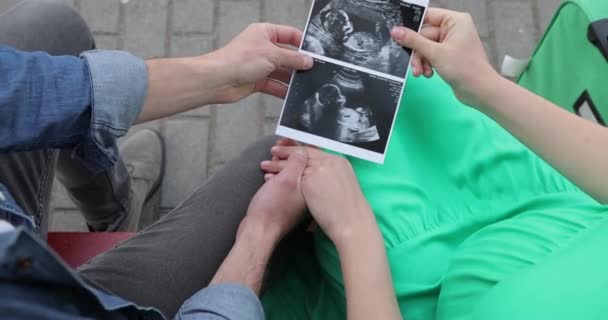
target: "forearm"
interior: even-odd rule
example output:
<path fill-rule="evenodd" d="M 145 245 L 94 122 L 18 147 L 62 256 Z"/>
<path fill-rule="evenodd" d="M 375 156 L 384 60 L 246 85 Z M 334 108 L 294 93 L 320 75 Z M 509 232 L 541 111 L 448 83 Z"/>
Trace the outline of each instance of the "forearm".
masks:
<path fill-rule="evenodd" d="M 353 229 L 336 241 L 340 258 L 344 280 L 347 300 L 347 314 L 349 320 L 360 319 L 402 319 L 396 298 L 389 267 L 383 239 L 370 210 L 367 221 L 361 221 L 361 226 Z"/>
<path fill-rule="evenodd" d="M 261 289 L 266 268 L 269 260 L 278 241 L 278 233 L 271 231 L 260 225 L 248 224 L 244 221 L 235 244 L 212 280 L 210 285 L 215 285 L 225 283 L 231 283 L 243 285 L 251 289 L 254 293 L 259 294 Z"/>
<path fill-rule="evenodd" d="M 486 81 L 479 97 L 479 109 L 494 119 L 500 124 L 564 175 L 597 200 L 604 203 L 608 203 L 608 129 L 592 123 L 564 110 L 542 98 L 497 75 L 492 81 Z"/>
<path fill-rule="evenodd" d="M 213 103 L 215 94 L 225 82 L 224 77 L 225 73 L 220 60 L 211 55 L 205 55 L 200 57 L 188 58 L 175 58 L 150 60 L 146 62 L 148 69 L 148 91 L 144 106 L 138 119 L 138 123 L 151 121 L 187 111 Z"/>

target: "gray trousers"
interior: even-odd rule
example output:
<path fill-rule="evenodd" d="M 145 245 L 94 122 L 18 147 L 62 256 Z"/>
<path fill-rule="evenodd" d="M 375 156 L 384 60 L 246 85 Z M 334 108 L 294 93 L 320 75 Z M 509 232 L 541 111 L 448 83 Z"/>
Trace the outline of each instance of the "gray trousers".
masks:
<path fill-rule="evenodd" d="M 212 177 L 171 213 L 136 236 L 83 266 L 79 271 L 85 277 L 124 298 L 142 305 L 156 307 L 169 317 L 173 316 L 184 301 L 208 284 L 233 244 L 237 228 L 245 214 L 250 200 L 263 183 L 263 174 L 259 168 L 259 162 L 269 158 L 269 149 L 275 141 L 274 137 L 261 139 Z M 58 154 L 51 150 L 24 153 L 0 155 L 0 180 L 9 190 L 23 208 L 45 224 L 48 217 L 50 190 L 57 162 L 57 173 L 82 208 L 88 208 L 87 221 L 104 220 L 112 213 L 126 207 L 128 183 L 128 177 L 122 173 L 121 164 L 100 176 L 92 176 L 76 161 L 70 158 L 69 150 Z M 41 50 L 56 54 L 75 54 L 93 47 L 93 39 L 86 25 L 74 11 L 62 5 L 27 1 L 0 17 L 0 42 L 25 50 Z"/>

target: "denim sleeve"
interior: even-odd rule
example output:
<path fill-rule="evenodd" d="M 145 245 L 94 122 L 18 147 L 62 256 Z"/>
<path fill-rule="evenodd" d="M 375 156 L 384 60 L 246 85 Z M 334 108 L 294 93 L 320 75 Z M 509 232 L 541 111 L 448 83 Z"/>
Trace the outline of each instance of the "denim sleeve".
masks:
<path fill-rule="evenodd" d="M 100 171 L 111 166 L 117 159 L 116 139 L 125 134 L 141 111 L 147 91 L 147 69 L 144 61 L 125 52 L 115 51 L 93 51 L 84 53 L 81 57 L 67 56 L 51 56 L 42 52 L 24 52 L 0 44 L 0 152 L 13 152 L 52 148 L 73 148 L 74 155 L 82 159 L 86 165 L 95 171 Z"/>
<path fill-rule="evenodd" d="M 139 115 L 144 104 L 148 88 L 148 77 L 147 66 L 143 60 L 123 51 L 97 51 L 84 52 L 82 56 L 88 67 L 91 79 L 92 97 L 92 117 L 88 136 L 74 151 L 77 156 L 85 160 L 85 164 L 94 170 L 101 170 L 112 166 L 118 158 L 118 154 L 115 142 L 117 138 L 125 135 Z"/>
<path fill-rule="evenodd" d="M 200 291 L 183 304 L 174 320 L 262 320 L 265 318 L 263 309 L 261 303 L 258 298 L 249 288 L 235 284 L 222 284 L 209 287 Z"/>

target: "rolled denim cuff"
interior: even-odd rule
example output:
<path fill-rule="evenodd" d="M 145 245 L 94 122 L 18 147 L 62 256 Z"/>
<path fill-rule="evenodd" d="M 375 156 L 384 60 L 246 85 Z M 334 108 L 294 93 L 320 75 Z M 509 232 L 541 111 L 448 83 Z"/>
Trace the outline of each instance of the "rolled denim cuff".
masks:
<path fill-rule="evenodd" d="M 0 221 L 4 220 L 14 226 L 22 226 L 31 231 L 35 233 L 39 233 L 39 229 L 34 220 L 31 216 L 26 215 L 17 204 L 8 191 L 1 183 L 0 186 Z"/>
<path fill-rule="evenodd" d="M 265 316 L 261 303 L 257 296 L 248 288 L 244 286 L 236 284 L 222 284 L 211 286 L 198 292 L 187 301 L 183 305 L 174 320 L 216 319 L 239 320 L 264 320 Z"/>
<path fill-rule="evenodd" d="M 87 166 L 96 173 L 111 167 L 118 160 L 118 151 L 116 145 L 116 139 L 125 135 L 139 115 L 144 104 L 148 88 L 148 73 L 145 61 L 127 52 L 119 51 L 105 51 L 96 50 L 85 52 L 81 54 L 88 67 L 91 79 L 92 101 L 91 129 L 87 138 L 74 151 L 76 156 L 82 159 Z"/>

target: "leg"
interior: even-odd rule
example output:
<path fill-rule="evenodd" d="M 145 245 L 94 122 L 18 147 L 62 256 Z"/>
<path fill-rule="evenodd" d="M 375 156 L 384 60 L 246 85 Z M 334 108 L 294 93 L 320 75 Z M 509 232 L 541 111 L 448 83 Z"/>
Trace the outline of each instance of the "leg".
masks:
<path fill-rule="evenodd" d="M 160 309 L 167 317 L 172 317 L 184 301 L 197 291 L 207 285 L 232 246 L 238 226 L 245 214 L 250 200 L 264 182 L 263 174 L 259 168 L 259 162 L 270 157 L 269 151 L 277 138 L 269 137 L 261 140 L 247 150 L 211 178 L 198 190 L 170 214 L 135 237 L 123 243 L 116 248 L 100 256 L 81 268 L 81 274 L 122 297 L 142 305 L 153 306 Z"/>
<path fill-rule="evenodd" d="M 537 285 L 545 280 L 534 282 L 514 280 L 528 278 L 527 274 L 538 276 L 544 273 L 533 270 L 542 270 L 547 261 L 558 261 L 558 265 L 566 261 L 562 252 L 578 247 L 579 240 L 599 226 L 606 226 L 608 221 L 608 207 L 597 205 L 592 205 L 586 200 L 575 197 L 565 200 L 553 195 L 517 208 L 512 218 L 495 223 L 480 230 L 465 241 L 453 255 L 450 268 L 443 280 L 437 310 L 437 319 L 502 319 L 497 313 L 518 306 L 511 312 L 503 314 L 511 319 L 557 319 L 551 316 L 522 316 L 537 302 L 554 294 L 553 288 L 543 297 L 544 289 L 526 291 L 522 289 L 519 296 L 513 295 L 514 290 L 524 283 L 531 285 Z M 604 270 L 606 259 L 602 258 L 602 246 L 598 244 L 596 254 L 574 254 L 587 257 L 577 262 L 589 267 L 571 269 L 562 274 L 562 278 L 551 284 L 560 289 L 560 283 L 567 286 L 574 278 L 587 279 L 582 273 L 584 269 L 593 270 Z M 494 315 L 480 318 L 475 316 L 482 305 L 485 313 Z M 549 276 L 558 278 L 558 274 L 546 273 L 543 277 L 548 280 Z M 491 292 L 496 292 L 493 299 L 487 300 Z M 490 305 L 500 309 L 491 312 Z M 608 238 L 602 237 L 602 245 Z M 607 279 L 605 275 L 596 280 Z M 585 290 L 581 287 L 580 294 Z M 519 302 L 513 303 L 516 298 Z"/>
<path fill-rule="evenodd" d="M 608 260 L 605 255 L 605 251 L 608 244 L 608 223 L 604 222 L 597 227 L 587 231 L 572 244 L 540 264 L 504 281 L 488 292 L 477 306 L 473 319 L 491 319 L 495 320 L 512 319 L 550 319 L 554 320 L 577 319 L 598 319 L 605 318 L 608 314 L 608 308 L 605 302 L 606 290 L 608 286 Z"/>
<path fill-rule="evenodd" d="M 0 43 L 9 45 L 25 51 L 43 50 L 53 54 L 76 54 L 94 47 L 93 38 L 86 25 L 80 17 L 71 9 L 66 6 L 49 2 L 24 1 L 0 16 Z M 50 195 L 56 159 L 56 151 L 44 150 L 34 152 L 7 154 L 0 154 L 0 181 L 7 187 L 18 203 L 25 211 L 34 216 L 44 235 L 47 228 L 46 218 L 48 218 Z"/>

